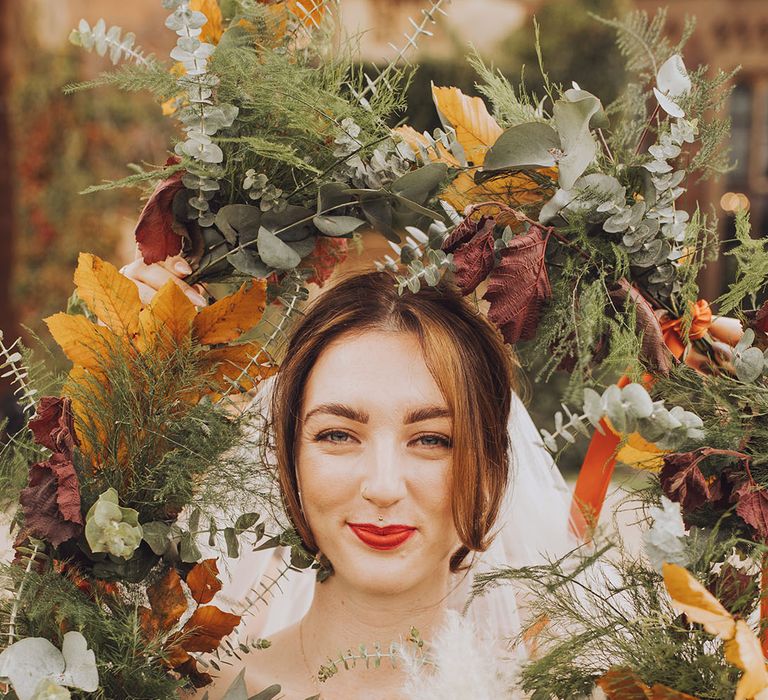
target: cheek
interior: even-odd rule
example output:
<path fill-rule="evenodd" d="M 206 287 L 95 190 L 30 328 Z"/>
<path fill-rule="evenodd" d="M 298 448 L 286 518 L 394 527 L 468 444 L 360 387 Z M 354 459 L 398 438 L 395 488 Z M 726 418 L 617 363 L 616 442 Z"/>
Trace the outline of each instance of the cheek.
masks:
<path fill-rule="evenodd" d="M 318 520 L 318 516 L 325 516 L 339 512 L 353 501 L 360 491 L 359 472 L 354 459 L 329 455 L 310 443 L 301 447 L 297 462 L 298 479 L 305 513 L 314 532 L 316 526 L 322 526 L 322 521 Z"/>

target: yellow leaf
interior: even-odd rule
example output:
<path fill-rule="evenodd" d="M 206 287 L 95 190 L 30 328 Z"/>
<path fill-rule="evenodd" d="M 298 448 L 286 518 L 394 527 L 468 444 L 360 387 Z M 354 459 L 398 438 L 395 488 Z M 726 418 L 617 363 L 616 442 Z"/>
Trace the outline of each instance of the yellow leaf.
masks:
<path fill-rule="evenodd" d="M 757 697 L 760 693 L 768 688 L 768 673 L 759 640 L 753 631 L 744 620 L 737 620 L 735 627 L 735 632 L 733 639 L 727 640 L 724 646 L 725 656 L 730 663 L 744 671 L 737 685 L 735 700 L 744 700 Z"/>
<path fill-rule="evenodd" d="M 242 391 L 247 391 L 253 388 L 262 380 L 276 373 L 278 369 L 261 350 L 260 346 L 255 343 L 247 343 L 210 350 L 204 355 L 203 359 L 207 366 L 212 369 L 211 381 L 222 391 L 231 391 L 232 382 L 236 383 Z M 257 362 L 251 362 L 255 357 Z"/>
<path fill-rule="evenodd" d="M 440 197 L 445 200 L 458 211 L 462 211 L 467 205 L 487 201 L 499 201 L 512 207 L 539 202 L 544 200 L 551 196 L 554 190 L 540 184 L 528 174 L 523 172 L 491 179 L 479 184 L 475 182 L 471 174 L 464 170 L 448 185 Z"/>
<path fill-rule="evenodd" d="M 463 148 L 467 159 L 470 163 L 477 166 L 482 165 L 487 151 L 495 142 L 503 131 L 492 116 L 488 112 L 485 104 L 481 98 L 464 95 L 457 87 L 437 87 L 432 85 L 432 95 L 442 123 L 452 127 L 456 130 L 456 139 Z"/>
<path fill-rule="evenodd" d="M 171 350 L 189 339 L 193 321 L 196 315 L 196 310 L 194 305 L 172 279 L 165 283 L 139 315 L 139 327 L 142 349 L 146 350 L 154 346 L 158 343 L 167 347 Z"/>
<path fill-rule="evenodd" d="M 189 5 L 190 10 L 201 12 L 206 16 L 208 21 L 201 28 L 201 33 L 198 38 L 202 42 L 218 45 L 223 33 L 223 17 L 217 0 L 190 0 Z"/>
<path fill-rule="evenodd" d="M 104 379 L 100 375 L 96 375 L 82 367 L 76 365 L 70 372 L 61 393 L 71 399 L 75 431 L 80 444 L 79 448 L 86 460 L 96 467 L 101 461 L 98 451 L 105 446 L 107 439 L 107 431 L 97 412 L 91 411 L 83 400 L 85 396 L 91 395 L 95 382 L 102 386 Z"/>
<path fill-rule="evenodd" d="M 59 344 L 67 358 L 74 363 L 102 375 L 104 367 L 116 350 L 119 339 L 110 329 L 104 326 L 98 326 L 90 321 L 85 316 L 62 313 L 58 313 L 44 319 L 55 341 Z"/>
<path fill-rule="evenodd" d="M 141 304 L 137 287 L 134 283 L 124 276 L 112 265 L 91 254 L 81 252 L 74 278 L 78 295 L 94 314 L 113 331 L 119 335 L 133 336 L 138 328 L 138 316 L 141 309 Z"/>
<path fill-rule="evenodd" d="M 453 167 L 461 167 L 458 161 L 452 153 L 440 142 L 437 143 L 437 153 L 425 136 L 408 125 L 403 125 L 393 130 L 393 133 L 401 138 L 411 149 L 417 155 L 421 152 L 419 146 L 426 148 L 431 161 L 445 163 Z"/>
<path fill-rule="evenodd" d="M 204 308 L 199 312 L 194 320 L 194 330 L 195 336 L 200 343 L 210 345 L 230 342 L 255 326 L 261 318 L 266 305 L 266 280 L 254 280 L 249 288 L 245 282 L 236 293 L 223 298 L 210 306 Z"/>
<path fill-rule="evenodd" d="M 666 587 L 672 599 L 673 608 L 677 611 L 686 615 L 690 621 L 704 625 L 706 631 L 719 637 L 724 640 L 732 639 L 736 624 L 733 617 L 715 597 L 690 573 L 682 567 L 674 564 L 663 563 L 663 574 Z"/>

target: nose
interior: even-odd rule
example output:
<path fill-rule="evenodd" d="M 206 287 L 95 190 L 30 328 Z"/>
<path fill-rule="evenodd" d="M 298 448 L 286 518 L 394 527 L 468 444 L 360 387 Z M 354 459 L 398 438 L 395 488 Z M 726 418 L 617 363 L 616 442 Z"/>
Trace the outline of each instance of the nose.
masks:
<path fill-rule="evenodd" d="M 406 484 L 402 467 L 404 455 L 400 455 L 395 440 L 382 436 L 377 440 L 373 440 L 369 448 L 364 455 L 364 474 L 361 484 L 361 496 L 378 508 L 387 508 L 398 502 L 406 496 Z"/>

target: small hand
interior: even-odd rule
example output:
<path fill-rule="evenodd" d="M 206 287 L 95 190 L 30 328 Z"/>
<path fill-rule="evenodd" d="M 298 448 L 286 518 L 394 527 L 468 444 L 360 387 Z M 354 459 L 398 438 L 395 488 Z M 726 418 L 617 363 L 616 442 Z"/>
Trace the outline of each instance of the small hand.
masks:
<path fill-rule="evenodd" d="M 174 256 L 168 258 L 163 262 L 146 265 L 140 257 L 121 268 L 120 272 L 134 282 L 138 288 L 141 301 L 145 304 L 150 302 L 155 293 L 169 280 L 173 280 L 192 302 L 198 307 L 207 305 L 207 301 L 202 295 L 204 289 L 201 284 L 190 286 L 181 280 L 193 271 L 187 261 L 182 256 Z"/>

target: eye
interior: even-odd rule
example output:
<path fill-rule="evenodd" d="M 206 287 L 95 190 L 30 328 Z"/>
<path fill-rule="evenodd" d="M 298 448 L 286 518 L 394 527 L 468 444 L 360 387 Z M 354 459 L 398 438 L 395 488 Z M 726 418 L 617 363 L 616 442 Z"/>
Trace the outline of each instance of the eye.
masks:
<path fill-rule="evenodd" d="M 417 439 L 423 446 L 432 448 L 441 447 L 449 449 L 452 445 L 451 439 L 445 436 L 437 434 L 429 434 L 418 437 Z"/>
<path fill-rule="evenodd" d="M 349 442 L 350 435 L 346 432 L 341 430 L 331 430 L 329 431 L 322 432 L 315 436 L 315 441 L 323 441 L 335 444 L 344 444 Z"/>

